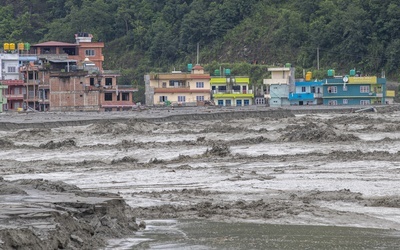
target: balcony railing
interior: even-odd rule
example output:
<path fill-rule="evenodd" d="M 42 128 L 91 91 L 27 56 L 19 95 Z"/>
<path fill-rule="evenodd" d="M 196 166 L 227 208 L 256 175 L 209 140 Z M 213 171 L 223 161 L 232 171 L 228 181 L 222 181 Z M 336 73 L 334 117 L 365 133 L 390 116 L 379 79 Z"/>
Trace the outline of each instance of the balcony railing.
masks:
<path fill-rule="evenodd" d="M 6 94 L 5 97 L 9 100 L 20 100 L 24 99 L 24 94 Z"/>
<path fill-rule="evenodd" d="M 24 85 L 24 81 L 22 80 L 1 80 L 0 82 L 4 84 L 4 85 L 13 86 Z"/>
<path fill-rule="evenodd" d="M 278 84 L 289 84 L 289 79 L 285 79 L 283 78 L 281 79 L 265 79 L 264 78 L 263 83 L 267 85 Z"/>
<path fill-rule="evenodd" d="M 212 94 L 253 94 L 253 90 L 241 90 L 243 91 L 237 90 L 212 90 Z"/>
<path fill-rule="evenodd" d="M 100 85 L 96 84 L 96 85 L 84 85 L 85 91 L 109 91 L 114 92 L 118 90 L 119 91 L 138 91 L 136 90 L 138 89 L 131 85 Z"/>

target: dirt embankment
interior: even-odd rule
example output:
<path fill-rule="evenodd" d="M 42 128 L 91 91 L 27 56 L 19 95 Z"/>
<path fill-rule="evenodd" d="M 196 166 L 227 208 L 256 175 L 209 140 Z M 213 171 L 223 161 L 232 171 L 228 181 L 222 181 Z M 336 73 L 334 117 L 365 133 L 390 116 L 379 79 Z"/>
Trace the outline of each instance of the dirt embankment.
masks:
<path fill-rule="evenodd" d="M 33 114 L 26 118 L 17 116 L 9 117 L 4 117 L 5 119 L 0 119 L 0 130 L 7 130 L 24 129 L 28 128 L 33 129 L 38 129 L 53 128 L 67 126 L 80 126 L 107 122 L 111 121 L 115 123 L 136 122 L 144 121 L 157 122 L 175 122 L 191 120 L 200 120 L 198 121 L 221 119 L 233 119 L 256 118 L 264 117 L 273 118 L 279 118 L 294 117 L 294 114 L 289 110 L 284 109 L 270 110 L 238 110 L 234 109 L 230 110 L 220 110 L 218 109 L 186 111 L 177 109 L 170 113 L 168 109 L 163 112 L 151 111 L 148 113 L 135 114 L 137 113 L 120 113 L 125 115 L 115 117 L 107 116 L 107 113 L 89 116 L 85 117 L 83 113 L 80 117 L 69 117 L 61 113 L 47 114 L 45 113 L 41 114 Z M 46 120 L 51 116 L 53 120 Z"/>
<path fill-rule="evenodd" d="M 44 180 L 30 180 L 6 181 L 0 178 L 0 249 L 28 249 L 33 250 L 38 249 L 97 249 L 106 245 L 106 238 L 115 238 L 133 234 L 139 228 L 131 209 L 122 198 L 114 194 L 85 192 L 73 185 L 69 185 L 62 182 L 52 182 Z"/>

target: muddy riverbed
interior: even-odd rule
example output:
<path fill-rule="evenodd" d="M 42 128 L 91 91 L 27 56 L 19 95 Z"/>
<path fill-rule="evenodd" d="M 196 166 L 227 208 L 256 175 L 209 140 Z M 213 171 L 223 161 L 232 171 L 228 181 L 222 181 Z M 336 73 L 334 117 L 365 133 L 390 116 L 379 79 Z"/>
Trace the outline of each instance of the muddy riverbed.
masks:
<path fill-rule="evenodd" d="M 112 117 L 117 115 L 110 113 L 109 117 L 102 114 L 68 120 L 60 114 L 48 114 L 48 121 L 57 121 L 57 124 L 43 123 L 31 113 L 25 121 L 21 115 L 8 115 L 0 116 L 2 127 L 0 131 L 0 176 L 10 182 L 22 179 L 41 179 L 74 185 L 84 192 L 105 192 L 120 195 L 131 208 L 137 223 L 161 219 L 194 220 L 204 220 L 212 222 L 299 225 L 338 226 L 395 230 L 400 230 L 400 112 L 396 109 L 380 109 L 376 112 L 364 112 L 356 113 L 346 110 L 335 112 L 303 112 L 299 110 L 275 110 L 271 113 L 259 112 L 246 115 L 246 109 L 238 116 L 222 114 L 205 109 L 197 112 L 202 115 L 173 113 L 179 118 L 167 119 L 164 112 L 160 120 L 155 112 L 152 119 L 146 119 L 141 116 Z M 13 121 L 19 124 L 13 127 Z"/>

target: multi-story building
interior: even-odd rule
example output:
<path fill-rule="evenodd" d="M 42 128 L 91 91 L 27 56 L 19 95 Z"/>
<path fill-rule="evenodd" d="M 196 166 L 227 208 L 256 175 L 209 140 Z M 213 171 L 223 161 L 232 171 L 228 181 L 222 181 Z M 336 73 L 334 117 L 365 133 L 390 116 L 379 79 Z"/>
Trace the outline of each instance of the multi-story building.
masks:
<path fill-rule="evenodd" d="M 295 91 L 290 93 L 289 92 L 289 97 L 290 105 L 318 105 L 323 103 L 323 82 L 319 81 L 311 81 L 311 79 L 306 79 L 306 81 L 296 81 L 295 84 Z"/>
<path fill-rule="evenodd" d="M 0 81 L 0 113 L 2 113 L 4 109 L 5 105 L 7 105 L 7 99 L 4 95 L 3 97 L 3 90 L 7 89 L 7 86 L 2 84 Z"/>
<path fill-rule="evenodd" d="M 289 92 L 294 92 L 294 86 L 295 69 L 291 67 L 291 64 L 286 64 L 285 67 L 278 67 L 268 68 L 268 71 L 271 72 L 271 79 L 264 79 L 263 82 L 266 87 L 266 92 L 265 97 L 269 105 L 269 106 L 273 107 L 290 106 L 289 96 Z"/>
<path fill-rule="evenodd" d="M 87 33 L 80 33 L 75 35 L 76 43 L 68 43 L 53 41 L 32 45 L 29 52 L 36 55 L 38 59 L 35 63 L 31 62 L 26 63 L 20 68 L 22 73 L 26 88 L 26 93 L 24 101 L 26 108 L 43 111 L 93 111 L 91 110 L 103 111 L 122 110 L 131 109 L 135 104 L 133 100 L 133 94 L 137 89 L 130 85 L 126 86 L 117 84 L 118 71 L 103 70 L 103 65 L 104 57 L 101 51 L 105 43 L 99 42 L 92 42 L 92 36 Z"/>
<path fill-rule="evenodd" d="M 201 102 L 210 101 L 210 74 L 204 71 L 204 68 L 198 64 L 193 67 L 189 63 L 188 68 L 188 72 L 177 71 L 173 71 L 170 73 L 154 73 L 145 76 L 145 91 L 146 105 L 166 105 L 170 104 L 175 105 L 192 105 L 194 106 Z"/>
<path fill-rule="evenodd" d="M 19 57 L 18 53 L 13 53 L 16 51 L 10 51 L 4 50 L 0 55 L 0 80 L 3 84 L 7 86 L 7 88 L 3 88 L 2 92 L 7 99 L 7 103 L 5 103 L 4 108 L 6 110 L 12 110 L 24 107 L 23 106 L 23 102 L 25 91 L 24 84 L 22 80 L 20 80 L 19 67 Z"/>
<path fill-rule="evenodd" d="M 384 104 L 392 104 L 394 103 L 394 99 L 396 95 L 395 91 L 393 90 L 387 90 L 386 93 L 386 97 L 385 101 L 386 103 Z"/>
<path fill-rule="evenodd" d="M 323 105 L 363 105 L 386 104 L 385 98 L 386 98 L 386 78 L 378 78 L 375 76 L 369 76 L 364 77 L 355 75 L 355 71 L 351 70 L 349 75 L 342 77 L 336 77 L 328 78 L 324 80 L 323 89 Z"/>
<path fill-rule="evenodd" d="M 225 74 L 222 76 L 213 76 L 210 83 L 211 87 L 212 98 L 215 104 L 219 106 L 247 106 L 253 104 L 254 97 L 253 90 L 249 89 L 249 84 L 250 82 L 249 77 L 239 76 L 235 76 L 231 75 L 230 69 L 225 69 Z"/>

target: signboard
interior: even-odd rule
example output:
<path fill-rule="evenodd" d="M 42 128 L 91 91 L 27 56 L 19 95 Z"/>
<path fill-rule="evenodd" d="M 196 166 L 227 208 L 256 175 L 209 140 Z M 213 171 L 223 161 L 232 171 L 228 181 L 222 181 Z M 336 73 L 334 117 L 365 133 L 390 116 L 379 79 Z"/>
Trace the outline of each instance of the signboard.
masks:
<path fill-rule="evenodd" d="M 371 76 L 373 77 L 349 77 L 348 83 L 349 82 L 351 84 L 376 84 L 377 82 L 377 77 L 375 76 Z"/>

